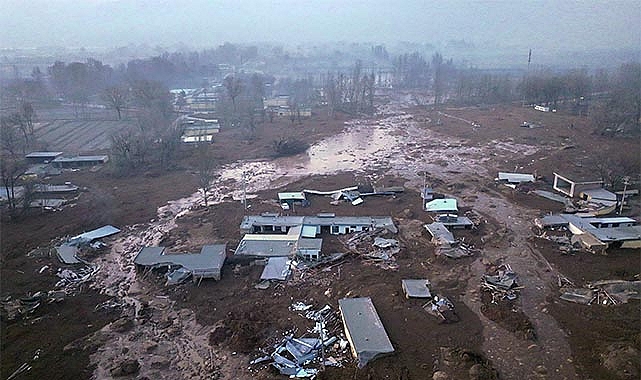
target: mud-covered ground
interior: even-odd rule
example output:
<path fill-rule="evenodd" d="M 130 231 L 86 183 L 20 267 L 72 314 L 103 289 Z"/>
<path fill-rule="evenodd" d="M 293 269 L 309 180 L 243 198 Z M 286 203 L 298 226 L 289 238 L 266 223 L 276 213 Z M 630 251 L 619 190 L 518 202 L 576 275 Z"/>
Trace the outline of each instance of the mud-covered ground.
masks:
<path fill-rule="evenodd" d="M 639 251 L 614 251 L 603 257 L 582 252 L 564 256 L 552 242 L 534 237 L 531 220 L 539 215 L 560 210 L 560 204 L 496 185 L 493 180 L 497 171 L 535 172 L 549 181 L 553 172 L 590 174 L 594 147 L 601 146 L 614 158 L 638 164 L 639 141 L 609 139 L 593 134 L 586 119 L 513 107 L 444 109 L 439 113 L 412 106 L 403 98 L 383 99 L 379 114 L 372 118 L 328 120 L 323 114 L 301 125 L 286 123 L 260 125 L 251 141 L 241 133 L 223 132 L 212 147 L 221 166 L 209 207 L 203 208 L 188 151 L 176 170 L 168 174 L 144 173 L 134 178 L 114 178 L 106 172 L 70 173 L 64 178 L 85 187 L 75 206 L 54 214 L 34 215 L 2 226 L 2 299 L 52 289 L 59 264 L 54 256 L 25 254 L 37 246 L 46 246 L 53 239 L 110 223 L 123 228 L 122 233 L 106 240 L 111 245 L 90 257 L 102 270 L 80 293 L 59 303 L 41 306 L 30 316 L 17 321 L 2 320 L 2 376 L 6 378 L 25 361 L 33 367 L 22 378 L 109 378 L 135 367 L 130 378 L 280 378 L 271 368 L 249 367 L 248 362 L 289 330 L 308 328 L 307 321 L 287 309 L 295 300 L 337 309 L 337 300 L 347 296 L 371 296 L 396 351 L 358 371 L 346 353 L 343 367 L 328 369 L 319 379 L 422 379 L 447 375 L 451 379 L 469 378 L 630 379 L 639 378 L 639 302 L 607 307 L 572 304 L 559 299 L 557 282 L 559 273 L 579 285 L 598 279 L 638 279 Z M 396 256 L 397 269 L 383 269 L 354 254 L 326 270 L 314 270 L 287 283 L 264 290 L 255 289 L 262 268 L 228 260 L 220 280 L 164 288 L 161 273 L 138 274 L 131 263 L 140 246 L 162 244 L 177 252 L 197 251 L 202 244 L 227 242 L 230 254 L 240 239 L 239 224 L 244 213 L 279 212 L 275 193 L 305 189 L 327 190 L 354 185 L 405 186 L 407 191 L 394 197 L 369 197 L 361 206 L 332 205 L 329 198 L 313 195 L 310 208 L 296 208 L 297 215 L 331 211 L 339 215 L 391 215 L 398 226 L 401 250 Z M 477 250 L 474 256 L 458 260 L 437 256 L 422 225 L 431 220 L 422 210 L 418 191 L 425 179 L 440 193 L 458 197 L 461 209 L 472 212 L 479 224 L 474 230 L 454 232 Z M 404 298 L 400 285 L 402 278 L 429 278 L 434 291 L 451 299 L 460 321 L 443 324 L 422 309 L 423 302 Z M 480 287 L 481 276 L 504 262 L 513 266 L 523 287 L 517 300 L 494 303 Z M 286 132 L 312 144 L 306 154 L 273 160 L 270 144 Z M 338 238 L 327 236 L 323 247 L 325 253 L 345 250 Z M 250 208 L 245 212 L 240 201 L 244 172 Z M 541 124 L 542 128 L 519 128 L 524 119 Z M 114 307 L 95 309 L 103 301 L 114 301 Z M 45 264 L 53 268 L 38 273 Z"/>

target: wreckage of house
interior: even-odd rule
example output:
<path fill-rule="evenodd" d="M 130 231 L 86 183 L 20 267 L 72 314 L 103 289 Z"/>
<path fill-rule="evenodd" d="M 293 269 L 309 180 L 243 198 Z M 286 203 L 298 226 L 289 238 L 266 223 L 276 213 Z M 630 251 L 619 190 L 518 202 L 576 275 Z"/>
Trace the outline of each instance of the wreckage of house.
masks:
<path fill-rule="evenodd" d="M 588 217 L 583 217 L 573 214 L 561 214 L 557 215 L 549 215 L 535 220 L 535 224 L 538 228 L 543 229 L 566 228 L 574 235 L 572 241 L 577 242 L 587 249 L 594 251 L 603 252 L 610 246 L 617 246 L 623 248 L 641 248 L 641 227 L 638 222 L 634 219 L 626 217 L 612 217 L 608 218 Z"/>
<path fill-rule="evenodd" d="M 581 192 L 585 190 L 598 189 L 603 186 L 603 182 L 594 180 L 586 180 L 582 181 L 572 180 L 565 176 L 555 173 L 554 174 L 554 178 L 553 189 L 572 198 L 578 197 Z"/>
<path fill-rule="evenodd" d="M 134 259 L 134 263 L 138 266 L 150 269 L 165 267 L 180 267 L 185 274 L 191 275 L 193 280 L 212 278 L 216 280 L 220 280 L 222 267 L 226 258 L 226 244 L 220 244 L 216 245 L 204 245 L 199 253 L 174 254 L 167 252 L 166 247 L 145 247 L 141 249 Z"/>
<path fill-rule="evenodd" d="M 339 300 L 339 306 L 346 336 L 350 344 L 351 350 L 354 357 L 357 361 L 359 369 L 363 367 L 370 361 L 376 358 L 393 353 L 394 349 L 370 297 L 363 298 L 345 298 Z"/>

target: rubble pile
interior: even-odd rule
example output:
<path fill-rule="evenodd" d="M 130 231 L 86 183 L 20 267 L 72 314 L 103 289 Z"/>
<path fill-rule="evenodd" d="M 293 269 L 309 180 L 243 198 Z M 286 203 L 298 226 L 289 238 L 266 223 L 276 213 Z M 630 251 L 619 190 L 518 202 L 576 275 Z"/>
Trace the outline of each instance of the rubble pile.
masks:
<path fill-rule="evenodd" d="M 348 341 L 343 338 L 342 334 L 340 317 L 328 304 L 317 310 L 313 309 L 313 305 L 309 305 L 302 302 L 295 302 L 290 306 L 290 310 L 314 322 L 314 326 L 310 328 L 300 337 L 289 331 L 284 334 L 283 338 L 270 348 L 260 350 L 262 355 L 250 361 L 250 368 L 257 370 L 263 369 L 270 365 L 278 370 L 280 374 L 297 378 L 313 378 L 321 370 L 328 366 L 342 366 L 347 349 Z"/>
<path fill-rule="evenodd" d="M 453 303 L 447 298 L 439 295 L 435 295 L 430 301 L 423 305 L 423 309 L 432 315 L 438 318 L 443 322 L 447 323 L 451 323 L 459 321 L 459 318 L 454 309 Z"/>
<path fill-rule="evenodd" d="M 365 263 L 373 264 L 383 269 L 390 269 L 394 270 L 399 267 L 395 262 L 395 255 L 400 252 L 400 245 L 397 239 L 386 238 L 382 237 L 389 232 L 383 228 L 378 228 L 370 231 L 362 231 L 354 234 L 346 240 L 341 240 L 344 246 L 351 252 L 361 257 Z"/>
<path fill-rule="evenodd" d="M 517 274 L 512 269 L 509 264 L 502 264 L 496 268 L 495 274 L 491 275 L 483 275 L 481 283 L 481 289 L 490 292 L 492 295 L 492 303 L 496 303 L 499 299 L 513 300 L 517 298 L 520 289 L 522 289 L 517 282 Z"/>
<path fill-rule="evenodd" d="M 641 300 L 641 281 L 609 280 L 604 280 L 587 284 L 586 288 L 566 287 L 561 289 L 562 293 L 560 298 L 567 301 L 587 305 L 591 305 L 595 304 L 602 305 L 616 305 L 629 302 L 630 299 Z"/>

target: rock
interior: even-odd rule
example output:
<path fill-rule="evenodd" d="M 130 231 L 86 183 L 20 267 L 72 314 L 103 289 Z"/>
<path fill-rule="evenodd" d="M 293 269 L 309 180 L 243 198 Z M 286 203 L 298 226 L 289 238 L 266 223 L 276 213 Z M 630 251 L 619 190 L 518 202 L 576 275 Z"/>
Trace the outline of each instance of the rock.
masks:
<path fill-rule="evenodd" d="M 548 371 L 546 367 L 542 365 L 538 365 L 535 370 L 538 374 L 544 375 L 547 374 Z"/>
<path fill-rule="evenodd" d="M 137 374 L 140 369 L 140 365 L 138 361 L 132 359 L 128 359 L 120 363 L 120 365 L 110 370 L 110 372 L 113 377 L 119 377 Z"/>
<path fill-rule="evenodd" d="M 433 380 L 449 380 L 450 377 L 449 376 L 446 372 L 441 371 L 437 371 L 433 374 L 432 379 Z"/>

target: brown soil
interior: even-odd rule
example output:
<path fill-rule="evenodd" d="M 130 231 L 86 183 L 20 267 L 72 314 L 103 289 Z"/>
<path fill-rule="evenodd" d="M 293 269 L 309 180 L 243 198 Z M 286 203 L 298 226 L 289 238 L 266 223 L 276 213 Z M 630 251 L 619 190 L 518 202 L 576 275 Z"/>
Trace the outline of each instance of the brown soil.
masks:
<path fill-rule="evenodd" d="M 319 379 L 430 379 L 435 371 L 445 371 L 452 378 L 498 378 L 491 359 L 484 352 L 487 334 L 483 318 L 490 319 L 528 346 L 539 333 L 524 294 L 513 304 L 492 305 L 476 285 L 479 262 L 477 256 L 456 261 L 436 256 L 422 225 L 430 219 L 421 209 L 419 193 L 409 190 L 395 197 L 368 198 L 362 206 L 330 205 L 327 197 L 313 197 L 310 208 L 296 208 L 297 215 L 328 211 L 343 215 L 391 215 L 400 227 L 399 239 L 404 249 L 396 257 L 399 270 L 384 270 L 352 256 L 329 271 L 315 271 L 302 282 L 260 290 L 253 288 L 260 276 L 260 267 L 231 263 L 224 267 L 220 282 L 204 281 L 198 286 L 187 284 L 163 290 L 181 306 L 195 311 L 199 324 L 213 327 L 207 338 L 211 345 L 252 358 L 292 328 L 307 329 L 308 321 L 287 310 L 294 300 L 335 307 L 338 299 L 347 296 L 371 296 L 395 348 L 396 354 L 375 361 L 360 371 L 353 364 L 327 370 Z M 55 257 L 25 255 L 35 247 L 48 245 L 52 240 L 110 223 L 120 227 L 149 222 L 165 202 L 192 194 L 197 186 L 190 149 L 186 149 L 177 169 L 168 173 L 150 172 L 127 178 L 115 178 L 106 171 L 69 173 L 51 181 L 56 183 L 68 180 L 85 188 L 75 205 L 54 213 L 29 215 L 17 221 L 2 220 L 1 297 L 18 297 L 53 288 L 55 270 L 37 273 L 43 266 L 62 267 Z M 515 167 L 524 172 L 536 172 L 549 180 L 553 171 L 590 173 L 590 153 L 595 145 L 622 159 L 638 158 L 639 141 L 615 140 L 593 135 L 586 119 L 505 106 L 485 109 L 442 110 L 448 114 L 482 124 L 475 129 L 465 122 L 441 116 L 444 125 L 435 125 L 436 116 L 421 109 L 409 110 L 430 129 L 462 139 L 472 147 L 507 139 L 515 143 L 544 146 L 543 150 L 531 156 L 515 155 L 506 162 L 487 162 L 489 173 Z M 89 355 L 100 346 L 81 343 L 92 333 L 120 317 L 119 313 L 94 312 L 95 306 L 106 299 L 93 291 L 86 290 L 58 304 L 43 305 L 29 318 L 10 322 L 3 316 L 1 323 L 0 376 L 6 378 L 25 361 L 33 366 L 26 378 L 90 378 Z M 554 283 L 546 283 L 551 295 L 543 308 L 563 329 L 556 334 L 567 338 L 572 352 L 567 360 L 581 379 L 638 379 L 640 361 L 633 355 L 641 344 L 638 301 L 614 307 L 584 306 L 559 300 Z M 507 222 L 489 205 L 479 213 L 482 223 L 477 230 L 457 232 L 483 253 L 483 249 L 501 250 L 526 242 L 543 255 L 553 267 L 579 285 L 596 279 L 633 279 L 640 267 L 638 251 L 613 251 L 605 257 L 588 254 L 561 255 L 555 245 L 544 239 L 530 239 L 532 234 L 513 236 Z M 259 124 L 253 137 L 239 131 L 222 131 L 213 146 L 219 164 L 272 156 L 271 142 L 286 134 L 311 143 L 341 131 L 346 117 L 329 121 L 323 115 L 299 125 L 287 122 Z M 178 220 L 178 226 L 164 237 L 166 246 L 189 251 L 213 240 L 226 241 L 232 250 L 241 238 L 238 228 L 244 210 L 239 203 L 230 201 L 197 210 Z M 559 211 L 557 203 L 496 186 L 490 179 L 475 179 L 457 184 L 434 181 L 438 191 L 465 194 L 467 203 L 500 199 L 533 214 Z M 461 321 L 451 324 L 441 323 L 422 309 L 422 301 L 403 298 L 399 282 L 404 278 L 429 278 L 437 292 L 450 298 Z M 252 213 L 279 210 L 274 200 L 277 191 L 306 188 L 333 189 L 371 181 L 369 176 L 344 173 L 332 176 L 308 176 L 284 188 L 257 193 L 259 198 L 250 200 Z M 270 368 L 251 375 L 242 363 L 233 377 L 279 378 Z M 387 175 L 377 179 L 377 185 L 403 185 L 407 179 Z M 141 281 L 149 290 L 160 289 L 161 275 L 153 274 Z M 343 246 L 333 237 L 326 237 L 325 249 L 338 250 Z M 539 122 L 545 127 L 532 129 L 517 127 L 525 120 Z M 532 272 L 549 277 L 547 267 L 532 262 Z M 540 378 L 556 378 L 554 372 L 538 371 Z M 38 360 L 32 361 L 36 349 L 43 349 Z M 474 308 L 477 291 L 480 314 Z M 637 200 L 632 211 L 639 211 Z"/>

